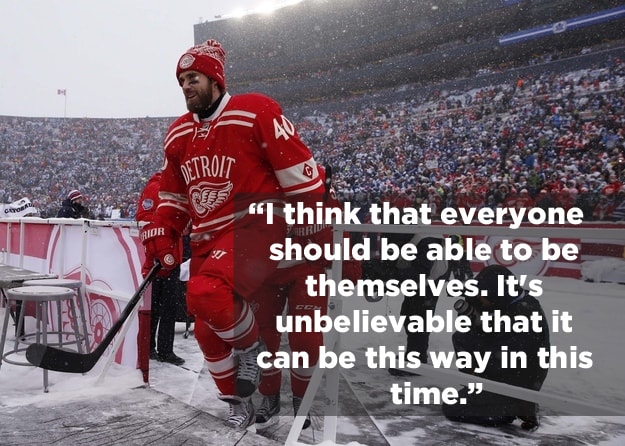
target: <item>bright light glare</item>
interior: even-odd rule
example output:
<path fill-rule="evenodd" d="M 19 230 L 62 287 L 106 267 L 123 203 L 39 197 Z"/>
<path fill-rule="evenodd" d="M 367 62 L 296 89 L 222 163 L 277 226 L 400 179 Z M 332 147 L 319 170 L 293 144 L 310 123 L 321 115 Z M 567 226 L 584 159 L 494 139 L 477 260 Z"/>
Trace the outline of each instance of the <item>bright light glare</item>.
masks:
<path fill-rule="evenodd" d="M 278 9 L 282 8 L 286 6 L 293 5 L 299 3 L 304 0 L 284 0 L 282 1 L 267 1 L 252 9 L 245 10 L 241 8 L 239 8 L 230 13 L 221 15 L 220 18 L 240 18 L 246 15 L 255 14 L 269 14 Z"/>
<path fill-rule="evenodd" d="M 257 12 L 263 14 L 269 14 L 275 10 L 277 9 L 277 5 L 274 3 L 270 2 L 266 2 L 258 6 L 256 9 Z"/>
<path fill-rule="evenodd" d="M 226 17 L 232 17 L 239 18 L 244 16 L 245 14 L 246 16 L 247 11 L 242 8 L 238 8 L 231 13 L 223 16 Z"/>

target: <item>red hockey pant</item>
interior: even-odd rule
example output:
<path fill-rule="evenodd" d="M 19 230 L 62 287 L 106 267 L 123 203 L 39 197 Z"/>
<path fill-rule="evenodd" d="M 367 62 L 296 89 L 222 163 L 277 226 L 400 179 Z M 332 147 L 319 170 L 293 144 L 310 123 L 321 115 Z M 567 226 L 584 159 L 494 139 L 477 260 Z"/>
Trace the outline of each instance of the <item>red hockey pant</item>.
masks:
<path fill-rule="evenodd" d="M 193 253 L 190 268 L 190 279 L 187 285 L 187 305 L 189 313 L 195 317 L 195 336 L 207 362 L 209 370 L 219 390 L 222 395 L 235 395 L 236 358 L 232 356 L 232 349 L 246 349 L 259 339 L 259 333 L 253 310 L 247 300 L 275 270 L 277 262 L 269 260 L 269 247 L 274 243 L 283 243 L 286 229 L 283 221 L 269 225 L 265 224 L 264 218 L 248 218 L 245 225 L 237 224 L 235 228 L 200 245 L 192 245 Z"/>
<path fill-rule="evenodd" d="M 290 367 L 291 390 L 295 396 L 303 397 L 317 362 L 319 354 L 319 349 L 323 344 L 323 333 L 312 331 L 292 331 L 287 334 L 289 346 L 288 350 L 280 348 L 282 333 L 278 332 L 276 325 L 276 317 L 283 314 L 286 305 L 286 314 L 290 316 L 305 315 L 313 317 L 315 310 L 319 310 L 321 314 L 327 314 L 327 297 L 310 297 L 307 292 L 305 282 L 307 276 L 323 274 L 326 268 L 308 263 L 304 263 L 294 267 L 277 269 L 267 283 L 253 294 L 250 300 L 257 303 L 256 316 L 260 330 L 260 335 L 266 345 L 268 351 L 274 353 L 281 350 L 300 352 L 306 352 L 308 356 L 309 367 Z M 263 370 L 262 380 L 258 390 L 264 395 L 271 395 L 279 393 L 282 379 L 282 368 L 271 367 Z"/>

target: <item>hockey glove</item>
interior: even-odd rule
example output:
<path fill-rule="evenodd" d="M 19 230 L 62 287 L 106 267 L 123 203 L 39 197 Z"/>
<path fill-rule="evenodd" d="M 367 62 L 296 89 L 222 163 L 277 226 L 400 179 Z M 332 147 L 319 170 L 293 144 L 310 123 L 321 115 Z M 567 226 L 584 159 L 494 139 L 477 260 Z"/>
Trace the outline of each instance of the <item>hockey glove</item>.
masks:
<path fill-rule="evenodd" d="M 143 268 L 151 268 L 155 258 L 159 260 L 162 266 L 162 275 L 167 275 L 167 270 L 171 270 L 181 263 L 181 255 L 178 243 L 179 238 L 170 228 L 154 223 L 150 223 L 141 228 L 140 237 L 145 249 L 146 257 L 146 262 Z"/>

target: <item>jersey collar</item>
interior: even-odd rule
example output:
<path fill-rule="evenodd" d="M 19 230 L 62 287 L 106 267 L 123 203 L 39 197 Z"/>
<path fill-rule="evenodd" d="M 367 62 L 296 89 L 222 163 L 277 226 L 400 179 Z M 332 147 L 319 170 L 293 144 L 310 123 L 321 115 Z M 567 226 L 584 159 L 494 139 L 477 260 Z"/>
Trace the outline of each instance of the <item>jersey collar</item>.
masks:
<path fill-rule="evenodd" d="M 207 117 L 201 120 L 195 112 L 193 115 L 194 121 L 199 122 L 209 122 L 215 119 L 220 116 L 223 111 L 231 98 L 231 95 L 227 92 L 225 92 L 222 97 L 216 109 Z"/>

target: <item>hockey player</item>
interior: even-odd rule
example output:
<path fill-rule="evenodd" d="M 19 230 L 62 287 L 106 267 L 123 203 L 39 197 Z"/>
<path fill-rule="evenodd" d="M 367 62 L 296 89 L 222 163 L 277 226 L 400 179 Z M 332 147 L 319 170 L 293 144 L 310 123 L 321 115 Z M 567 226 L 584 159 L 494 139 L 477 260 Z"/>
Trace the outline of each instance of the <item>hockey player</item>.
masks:
<path fill-rule="evenodd" d="M 331 262 L 321 259 L 315 262 L 297 261 L 281 262 L 277 270 L 269 279 L 267 284 L 250 299 L 259 303 L 256 313 L 259 324 L 261 337 L 266 344 L 268 351 L 275 354 L 280 348 L 281 335 L 276 328 L 276 317 L 282 314 L 286 305 L 286 314 L 292 317 L 303 316 L 312 318 L 317 310 L 323 315 L 327 314 L 328 300 L 327 295 L 319 296 L 308 296 L 305 280 L 309 276 L 317 276 L 325 273 Z M 309 368 L 290 366 L 290 378 L 294 415 L 297 415 L 319 356 L 319 350 L 323 343 L 323 333 L 312 331 L 288 332 L 288 341 L 291 352 L 306 352 L 309 362 Z M 280 391 L 283 371 L 279 368 L 272 367 L 264 370 L 259 388 L 263 399 L 256 415 L 256 429 L 263 429 L 272 424 L 280 410 Z M 310 225 L 293 228 L 289 235 L 294 242 L 303 245 L 313 241 L 318 244 L 331 243 L 333 236 L 332 226 Z M 340 208 L 341 204 L 336 197 L 335 191 L 331 187 L 330 169 L 320 170 L 320 174 L 324 177 L 327 191 L 320 200 L 324 202 L 326 208 Z M 346 260 L 343 263 L 343 278 L 349 279 L 353 282 L 361 278 L 362 271 L 360 261 Z M 310 425 L 310 418 L 307 414 L 303 429 Z"/>
<path fill-rule="evenodd" d="M 312 297 L 306 294 L 305 276 L 323 274 L 326 268 L 318 263 L 292 261 L 290 265 L 282 265 L 270 279 L 271 286 L 262 288 L 252 299 L 261 301 L 256 316 L 259 322 L 260 334 L 269 352 L 274 353 L 280 350 L 281 335 L 276 328 L 276 317 L 282 314 L 286 304 L 288 316 L 305 315 L 313 316 L 314 311 L 320 311 L 322 315 L 327 313 L 327 297 L 318 296 Z M 294 332 L 288 332 L 288 340 L 290 351 L 307 352 L 310 366 L 306 368 L 291 365 L 290 370 L 290 379 L 294 416 L 297 414 L 318 358 L 319 348 L 323 343 L 323 334 L 319 332 Z M 261 404 L 256 413 L 256 428 L 261 431 L 274 423 L 275 417 L 280 411 L 282 368 L 271 367 L 263 370 L 259 390 L 263 398 Z M 307 428 L 311 422 L 307 415 L 303 428 Z"/>
<path fill-rule="evenodd" d="M 259 94 L 230 95 L 226 90 L 224 71 L 226 54 L 219 41 L 210 40 L 186 50 L 177 63 L 176 76 L 189 110 L 170 125 L 164 143 L 165 157 L 159 195 L 160 202 L 152 222 L 141 230 L 148 265 L 157 258 L 165 269 L 171 269 L 180 263 L 177 245 L 181 233 L 191 219 L 191 249 L 190 278 L 187 284 L 187 305 L 189 313 L 195 318 L 195 335 L 223 401 L 230 405 L 228 425 L 244 428 L 255 422 L 254 408 L 250 398 L 256 389 L 260 378 L 256 357 L 263 348 L 254 314 L 246 299 L 261 286 L 277 267 L 277 262 L 269 260 L 269 247 L 275 243 L 284 243 L 286 224 L 281 211 L 285 200 L 306 202 L 314 194 L 322 196 L 324 188 L 311 152 L 301 141 L 293 125 L 282 113 L 281 107 L 272 99 Z M 273 203 L 273 224 L 267 224 L 267 216 L 250 213 L 250 205 L 268 208 L 267 203 Z"/>

